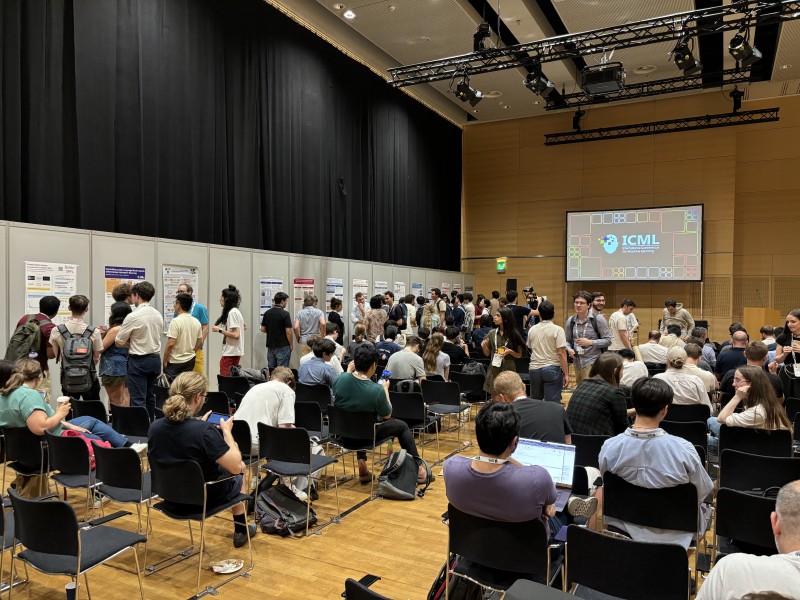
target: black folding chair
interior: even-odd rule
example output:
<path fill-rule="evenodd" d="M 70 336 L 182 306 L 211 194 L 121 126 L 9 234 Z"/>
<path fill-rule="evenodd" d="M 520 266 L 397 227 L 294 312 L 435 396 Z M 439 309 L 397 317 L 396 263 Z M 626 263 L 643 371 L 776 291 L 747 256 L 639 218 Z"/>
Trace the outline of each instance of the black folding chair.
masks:
<path fill-rule="evenodd" d="M 96 462 L 96 476 L 99 484 L 97 488 L 98 492 L 118 503 L 125 504 L 134 504 L 137 510 L 138 526 L 137 531 L 147 536 L 151 530 L 150 521 L 150 501 L 156 497 L 152 492 L 151 472 L 144 468 L 142 459 L 136 451 L 130 447 L 114 448 L 107 448 L 93 443 Z M 146 521 L 143 529 L 141 508 L 144 504 L 146 508 Z"/>
<path fill-rule="evenodd" d="M 321 384 L 309 385 L 297 383 L 295 392 L 296 398 L 296 402 L 316 402 L 319 406 L 322 414 L 326 414 L 331 403 L 331 389 L 326 385 Z"/>
<path fill-rule="evenodd" d="M 790 422 L 794 422 L 796 416 L 800 411 L 800 398 L 788 397 L 784 400 L 784 405 L 787 415 Z"/>
<path fill-rule="evenodd" d="M 2 489 L 7 491 L 6 480 L 6 471 L 9 467 L 21 476 L 40 476 L 40 482 L 39 496 L 45 495 L 45 485 L 49 491 L 49 483 L 44 476 L 49 472 L 47 465 L 47 448 L 45 436 L 38 436 L 34 434 L 26 427 L 15 428 L 3 427 L 5 450 L 5 460 L 3 464 Z"/>
<path fill-rule="evenodd" d="M 405 393 L 417 392 L 421 393 L 421 387 L 418 381 L 405 379 L 394 379 L 390 378 L 390 385 L 389 387 L 390 391 L 404 392 Z"/>
<path fill-rule="evenodd" d="M 449 532 L 448 554 L 447 593 L 445 597 L 449 597 L 452 576 L 466 577 L 485 588 L 497 591 L 507 590 L 517 579 L 528 579 L 550 585 L 562 569 L 563 557 L 552 561 L 547 527 L 540 519 L 517 523 L 495 521 L 467 514 L 448 504 Z M 460 557 L 454 567 L 450 568 L 452 554 Z"/>
<path fill-rule="evenodd" d="M 157 385 L 155 386 L 156 408 L 162 411 L 164 405 L 166 401 L 169 397 L 169 388 L 167 387 Z"/>
<path fill-rule="evenodd" d="M 163 500 L 153 505 L 153 509 L 158 510 L 171 519 L 188 522 L 191 542 L 190 548 L 145 568 L 147 576 L 199 554 L 195 599 L 208 594 L 216 595 L 219 588 L 238 577 L 247 576 L 254 566 L 249 527 L 246 522 L 249 556 L 249 565 L 225 580 L 213 586 L 207 586 L 201 593 L 200 588 L 203 553 L 205 545 L 205 521 L 240 503 L 244 504 L 246 520 L 246 506 L 250 496 L 246 494 L 239 494 L 231 500 L 215 506 L 208 506 L 207 500 L 209 488 L 231 478 L 208 482 L 204 481 L 202 469 L 196 461 L 189 460 L 173 465 L 163 465 L 153 461 L 150 462 L 153 492 Z M 200 540 L 199 551 L 195 551 L 191 525 L 191 521 L 200 522 Z M 165 561 L 170 564 L 161 566 Z"/>
<path fill-rule="evenodd" d="M 672 422 L 699 422 L 706 423 L 711 414 L 710 407 L 704 404 L 671 404 L 668 409 L 667 415 L 666 419 Z"/>
<path fill-rule="evenodd" d="M 389 598 L 371 590 L 364 584 L 349 577 L 345 582 L 345 594 L 346 600 L 391 600 Z"/>
<path fill-rule="evenodd" d="M 769 555 L 778 554 L 771 525 L 770 515 L 775 509 L 775 497 L 762 497 L 721 487 L 718 492 L 714 533 L 715 561 L 728 554 L 745 551 L 749 554 Z M 741 548 L 736 545 L 746 544 L 746 548 Z"/>
<path fill-rule="evenodd" d="M 246 394 L 251 387 L 248 379 L 242 376 L 225 376 L 218 374 L 217 377 L 218 385 L 218 389 L 226 394 L 229 399 L 233 399 L 236 393 Z"/>
<path fill-rule="evenodd" d="M 15 536 L 26 549 L 18 554 L 12 546 L 11 570 L 13 574 L 15 560 L 20 559 L 42 572 L 52 575 L 68 575 L 76 584 L 76 598 L 82 574 L 89 593 L 87 572 L 129 549 L 133 551 L 141 599 L 144 600 L 141 574 L 135 545 L 146 541 L 145 536 L 101 524 L 116 516 L 103 518 L 79 527 L 74 511 L 68 503 L 60 501 L 40 501 L 23 499 L 11 490 L 10 497 L 13 509 Z"/>
<path fill-rule="evenodd" d="M 451 372 L 450 381 L 458 383 L 460 391 L 468 402 L 479 405 L 483 404 L 489 400 L 488 394 L 483 389 L 485 382 L 485 375 L 471 373 Z"/>
<path fill-rule="evenodd" d="M 253 453 L 252 432 L 249 425 L 246 421 L 233 419 L 232 428 L 232 436 L 240 450 L 246 469 L 246 489 L 250 489 L 252 480 L 256 473 L 255 468 L 259 461 L 258 456 L 258 452 Z"/>
<path fill-rule="evenodd" d="M 0 545 L 0 583 L 0 593 L 7 591 L 12 587 L 26 583 L 28 579 L 26 562 L 25 564 L 26 575 L 24 579 L 20 579 L 16 577 L 13 570 L 10 571 L 8 580 L 3 579 L 5 551 L 11 548 L 11 546 L 19 543 L 16 539 L 14 525 L 14 516 L 12 510 L 9 510 L 0 517 L 0 539 L 2 542 Z"/>
<path fill-rule="evenodd" d="M 471 440 L 471 428 L 469 424 L 470 411 L 471 405 L 463 400 L 458 382 L 438 382 L 427 379 L 421 382 L 422 393 L 429 412 L 437 417 L 442 417 L 450 415 L 456 415 L 458 420 L 457 433 L 457 440 L 460 448 L 460 433 L 462 424 L 461 416 L 466 414 Z"/>
<path fill-rule="evenodd" d="M 652 377 L 657 374 L 666 372 L 666 364 L 661 363 L 645 362 L 645 366 L 647 367 L 649 377 L 653 378 Z"/>
<path fill-rule="evenodd" d="M 306 431 L 301 428 L 286 428 L 274 427 L 258 422 L 259 440 L 259 460 L 267 459 L 267 464 L 261 467 L 261 470 L 285 477 L 306 476 L 308 481 L 306 526 L 305 536 L 309 536 L 311 497 L 312 474 L 338 461 L 333 457 L 312 454 L 309 437 Z M 340 513 L 338 491 L 338 482 L 334 476 L 337 505 L 337 515 L 331 519 L 334 523 L 340 521 Z"/>
<path fill-rule="evenodd" d="M 663 430 L 672 435 L 685 439 L 695 446 L 699 446 L 703 451 L 703 456 L 707 456 L 708 452 L 708 430 L 706 422 L 674 421 L 663 420 L 660 425 Z"/>
<path fill-rule="evenodd" d="M 59 471 L 51 477 L 58 483 L 69 489 L 77 489 L 82 488 L 86 489 L 86 515 L 93 515 L 94 510 L 93 491 L 98 484 L 86 442 L 82 437 L 63 437 L 47 432 L 46 436 L 48 443 L 49 471 Z"/>
<path fill-rule="evenodd" d="M 295 414 L 295 426 L 307 430 L 309 438 L 317 436 L 322 444 L 327 440 L 329 433 L 328 425 L 324 421 L 320 406 L 315 402 L 296 402 L 294 406 Z"/>
<path fill-rule="evenodd" d="M 719 442 L 719 455 L 727 449 L 732 449 L 753 454 L 765 456 L 792 457 L 792 432 L 788 430 L 778 430 L 772 431 L 740 427 L 729 427 L 723 424 L 720 431 Z"/>
<path fill-rule="evenodd" d="M 437 446 L 437 461 L 441 460 L 439 442 L 439 419 L 435 416 L 428 414 L 428 408 L 421 393 L 403 393 L 390 391 L 390 399 L 393 417 L 406 423 L 412 432 L 418 432 L 421 439 L 422 453 L 421 455 L 424 459 L 424 449 L 426 442 L 426 433 L 430 427 L 434 427 Z"/>
<path fill-rule="evenodd" d="M 632 600 L 674 600 L 680 598 L 690 598 L 690 572 L 687 552 L 679 545 L 666 543 L 638 542 L 607 535 L 571 524 L 567 530 L 565 579 L 564 591 L 569 591 L 572 584 L 577 584 L 575 596 L 582 597 L 580 586 L 617 598 Z M 655 580 L 659 585 L 652 585 Z"/>
<path fill-rule="evenodd" d="M 98 400 L 87 400 L 71 399 L 71 407 L 74 418 L 86 416 L 92 417 L 104 423 L 108 423 L 109 421 L 108 414 L 102 401 Z"/>
<path fill-rule="evenodd" d="M 134 443 L 147 443 L 148 439 L 148 433 L 151 421 L 145 407 L 133 406 L 126 407 L 111 405 L 111 412 L 113 427 L 115 431 L 127 437 L 129 442 Z"/>
<path fill-rule="evenodd" d="M 372 458 L 373 469 L 376 464 L 375 449 L 390 441 L 391 437 L 377 438 L 376 431 L 378 424 L 376 414 L 372 412 L 358 411 L 346 411 L 337 406 L 331 405 L 328 412 L 330 437 L 328 443 L 339 448 L 342 456 L 347 452 L 370 451 Z M 371 479 L 370 498 L 374 493 L 375 477 L 370 468 L 372 475 Z M 345 475 L 344 460 L 342 462 L 343 476 Z"/>
<path fill-rule="evenodd" d="M 599 454 L 603 443 L 611 436 L 599 435 L 583 435 L 573 433 L 571 437 L 572 443 L 576 448 L 575 464 L 586 467 L 599 467 Z"/>
<path fill-rule="evenodd" d="M 231 404 L 226 392 L 217 391 L 219 392 L 207 392 L 204 404 L 199 414 L 203 415 L 210 411 L 225 415 L 231 415 Z"/>
<path fill-rule="evenodd" d="M 762 494 L 771 488 L 775 491 L 787 483 L 800 479 L 800 458 L 763 456 L 730 449 L 726 449 L 720 456 L 720 464 L 719 487 L 756 494 Z"/>

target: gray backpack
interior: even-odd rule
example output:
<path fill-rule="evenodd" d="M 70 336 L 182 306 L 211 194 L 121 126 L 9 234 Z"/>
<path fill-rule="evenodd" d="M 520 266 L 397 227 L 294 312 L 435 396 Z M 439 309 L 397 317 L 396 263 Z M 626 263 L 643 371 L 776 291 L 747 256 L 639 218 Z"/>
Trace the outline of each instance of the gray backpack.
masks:
<path fill-rule="evenodd" d="M 416 496 L 423 497 L 428 487 L 433 480 L 432 472 L 429 465 L 423 460 L 410 455 L 402 448 L 391 455 L 378 479 L 378 494 L 386 499 L 413 500 Z M 418 484 L 417 479 L 419 465 L 425 466 L 426 478 L 424 483 Z M 417 485 L 423 485 L 422 490 L 417 490 Z"/>

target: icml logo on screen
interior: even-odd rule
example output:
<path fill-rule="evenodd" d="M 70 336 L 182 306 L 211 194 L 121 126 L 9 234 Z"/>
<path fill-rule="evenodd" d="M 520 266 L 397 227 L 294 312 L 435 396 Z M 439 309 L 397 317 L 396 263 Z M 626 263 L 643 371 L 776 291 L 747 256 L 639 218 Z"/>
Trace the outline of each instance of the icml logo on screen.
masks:
<path fill-rule="evenodd" d="M 613 254 L 618 248 L 618 239 L 616 235 L 612 234 L 608 234 L 598 239 L 603 246 L 606 253 Z"/>

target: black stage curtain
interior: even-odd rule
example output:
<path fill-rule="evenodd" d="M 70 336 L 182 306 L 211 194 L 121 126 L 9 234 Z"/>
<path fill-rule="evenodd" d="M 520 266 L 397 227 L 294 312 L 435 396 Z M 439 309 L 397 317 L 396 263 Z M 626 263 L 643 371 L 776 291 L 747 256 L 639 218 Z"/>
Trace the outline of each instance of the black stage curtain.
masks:
<path fill-rule="evenodd" d="M 19 221 L 452 270 L 460 269 L 461 131 L 259 0 L 1 0 L 0 9 L 1 86 L 0 103 L 0 218 Z"/>

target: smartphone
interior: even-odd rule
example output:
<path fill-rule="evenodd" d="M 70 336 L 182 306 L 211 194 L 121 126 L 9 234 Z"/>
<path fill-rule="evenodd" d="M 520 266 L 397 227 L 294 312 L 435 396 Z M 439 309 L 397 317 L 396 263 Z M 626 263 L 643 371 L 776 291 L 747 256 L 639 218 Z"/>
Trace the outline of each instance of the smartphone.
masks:
<path fill-rule="evenodd" d="M 208 417 L 207 422 L 216 425 L 220 425 L 221 418 L 226 420 L 230 418 L 230 416 L 219 413 L 212 412 Z"/>

